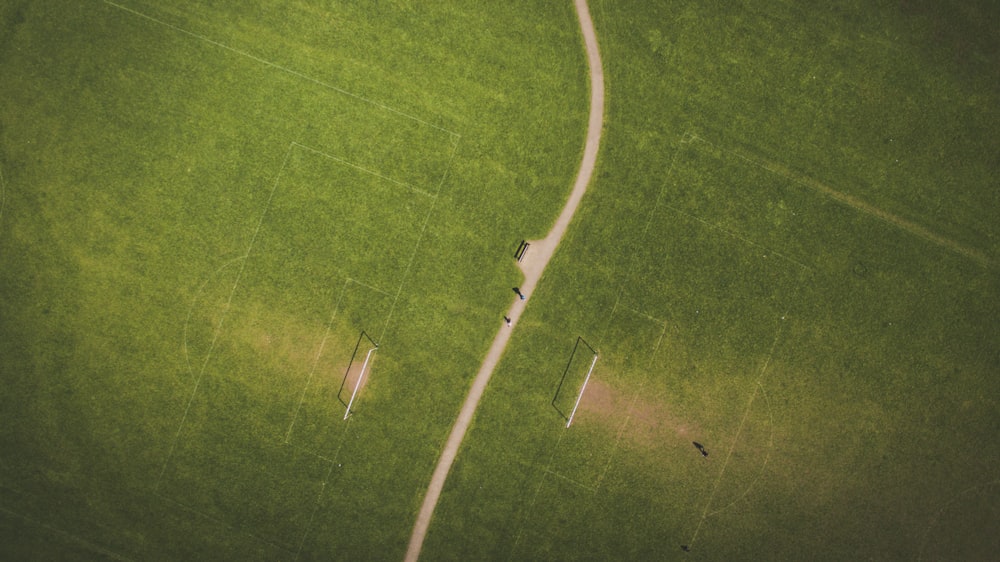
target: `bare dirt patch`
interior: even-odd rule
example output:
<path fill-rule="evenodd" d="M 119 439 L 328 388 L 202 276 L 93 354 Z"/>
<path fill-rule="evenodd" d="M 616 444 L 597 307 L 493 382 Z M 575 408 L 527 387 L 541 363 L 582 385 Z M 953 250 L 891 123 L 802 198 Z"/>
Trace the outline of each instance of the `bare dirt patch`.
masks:
<path fill-rule="evenodd" d="M 581 401 L 580 408 L 585 414 L 580 421 L 605 425 L 616 433 L 621 430 L 622 424 L 628 422 L 621 437 L 639 445 L 652 447 L 662 444 L 664 440 L 681 440 L 688 441 L 699 432 L 699 428 L 691 422 L 671 412 L 667 405 L 655 402 L 643 397 L 640 390 L 623 391 L 597 380 L 591 380 Z"/>

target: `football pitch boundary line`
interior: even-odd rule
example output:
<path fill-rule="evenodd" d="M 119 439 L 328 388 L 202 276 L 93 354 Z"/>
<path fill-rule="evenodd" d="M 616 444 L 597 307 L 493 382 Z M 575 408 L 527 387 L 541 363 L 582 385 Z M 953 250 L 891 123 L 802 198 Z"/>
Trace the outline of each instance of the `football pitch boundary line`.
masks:
<path fill-rule="evenodd" d="M 939 524 L 942 514 L 969 493 L 980 490 L 985 490 L 996 486 L 1000 486 L 1000 478 L 985 482 L 968 487 L 954 495 L 938 509 L 924 530 L 921 537 L 919 551 L 918 549 L 916 560 L 920 561 L 924 559 L 924 555 L 930 535 L 931 531 Z"/>
<path fill-rule="evenodd" d="M 553 474 L 550 470 L 562 440 L 566 433 L 565 428 L 560 428 L 556 444 L 553 448 L 549 459 L 542 471 L 542 475 L 538 480 L 538 484 L 530 502 L 523 515 L 513 545 L 512 543 L 508 562 L 513 560 L 528 520 L 533 510 L 544 484 L 546 475 Z"/>
<path fill-rule="evenodd" d="M 197 289 L 189 307 L 188 313 L 184 323 L 184 327 L 182 333 L 182 350 L 190 376 L 196 380 L 198 379 L 191 364 L 188 344 L 189 342 L 188 331 L 191 319 L 200 297 L 208 285 L 215 279 L 217 275 L 230 266 L 235 263 L 246 259 L 246 256 L 239 256 L 224 263 L 208 276 L 204 282 Z M 213 342 L 221 328 L 221 322 L 215 326 L 213 333 Z"/>
<path fill-rule="evenodd" d="M 292 145 L 313 153 L 319 156 L 335 161 L 339 163 L 392 183 L 416 193 L 422 195 L 432 198 L 436 198 L 438 194 L 429 192 L 402 181 L 386 176 L 378 172 L 353 163 L 345 159 L 330 154 L 309 146 L 293 141 Z M 450 162 L 446 165 L 450 166 Z"/>
<path fill-rule="evenodd" d="M 194 507 L 167 496 L 154 491 L 154 495 L 162 500 L 188 512 L 193 513 L 203 518 L 213 522 L 225 528 L 236 535 L 253 538 L 255 540 L 279 550 L 292 554 L 290 548 L 274 542 L 257 534 L 247 531 L 244 527 L 239 527 L 227 521 L 208 514 Z"/>
<path fill-rule="evenodd" d="M 109 0 L 102 0 L 105 4 L 189 36 L 212 45 L 250 59 L 254 61 L 313 83 L 322 87 L 356 99 L 421 124 L 434 128 L 454 137 L 461 138 L 460 134 L 387 105 L 343 89 L 295 70 L 257 56 L 250 53 L 162 20 L 145 13 Z"/>
<path fill-rule="evenodd" d="M 314 358 L 305 384 L 301 393 L 300 398 L 294 410 L 292 418 L 284 438 L 284 443 L 289 445 L 291 435 L 300 410 L 312 381 L 318 364 L 324 350 L 326 342 L 330 334 L 330 330 L 334 321 L 339 313 L 341 304 L 351 279 L 347 279 L 342 286 L 336 303 L 333 311 L 327 323 L 316 354 Z"/>
<path fill-rule="evenodd" d="M 241 279 L 245 270 L 247 261 L 254 246 L 264 220 L 268 213 L 275 193 L 280 183 L 281 175 L 288 163 L 291 153 L 291 146 L 286 151 L 283 161 L 275 177 L 273 185 L 244 255 L 237 275 L 211 342 L 198 374 L 193 388 L 187 402 L 180 422 L 172 440 L 165 460 L 153 488 L 155 492 L 159 487 L 169 463 L 172 458 L 192 404 L 194 401 L 222 329 Z"/>
<path fill-rule="evenodd" d="M 633 415 L 635 405 L 645 386 L 649 379 L 648 377 L 644 377 L 630 400 L 626 417 L 618 431 L 614 445 L 609 455 L 608 460 L 595 485 L 594 490 L 595 495 L 600 488 L 606 475 L 609 471 L 614 461 L 614 457 L 619 449 L 622 438 Z M 629 307 L 625 307 L 626 310 L 634 314 L 642 316 L 653 322 L 661 325 L 661 330 L 656 343 L 649 355 L 648 362 L 645 368 L 648 371 L 652 366 L 652 364 L 665 336 L 668 325 L 666 321 L 660 319 Z"/>
<path fill-rule="evenodd" d="M 3 173 L 3 168 L 4 167 L 0 166 L 0 224 L 2 224 L 3 216 L 6 204 L 6 182 Z"/>
<path fill-rule="evenodd" d="M 738 427 L 727 453 L 722 466 L 717 476 L 694 533 L 687 543 L 688 547 L 693 547 L 700 531 L 707 518 L 729 507 L 744 498 L 759 479 L 761 475 L 753 480 L 740 498 L 713 512 L 709 513 L 713 499 L 719 488 L 735 449 L 758 394 L 763 388 L 762 382 L 772 359 L 779 340 L 782 334 L 781 323 L 787 316 L 787 311 L 782 315 L 778 325 L 778 329 L 768 354 L 760 371 Z M 765 458 L 764 467 L 770 457 L 770 449 L 768 454 Z M 773 422 L 771 426 L 773 446 Z"/>
<path fill-rule="evenodd" d="M 25 521 L 33 525 L 82 545 L 92 551 L 112 559 L 125 562 L 132 562 L 134 559 L 128 557 L 115 552 L 91 542 L 79 536 L 44 522 L 35 519 L 26 515 L 13 511 L 0 505 L 0 511 L 20 520 Z"/>
<path fill-rule="evenodd" d="M 518 528 L 518 533 L 512 546 L 509 560 L 513 560 L 516 549 L 538 497 L 545 484 L 545 475 L 551 475 L 589 492 L 596 495 L 612 465 L 623 435 L 632 416 L 632 410 L 648 379 L 644 379 L 630 399 L 626 417 L 617 432 L 615 443 L 609 453 L 604 467 L 593 486 L 589 486 L 552 469 L 553 464 L 560 449 L 563 438 L 568 432 L 565 428 L 560 430 L 556 443 L 553 447 L 549 460 L 541 471 L 542 475 L 532 499 Z M 626 306 L 623 308 L 630 313 L 638 315 L 662 326 L 661 330 L 654 348 L 649 354 L 647 368 L 651 365 L 661 345 L 667 329 L 668 322 Z M 605 336 L 620 305 L 621 291 L 613 306 L 604 330 Z"/>

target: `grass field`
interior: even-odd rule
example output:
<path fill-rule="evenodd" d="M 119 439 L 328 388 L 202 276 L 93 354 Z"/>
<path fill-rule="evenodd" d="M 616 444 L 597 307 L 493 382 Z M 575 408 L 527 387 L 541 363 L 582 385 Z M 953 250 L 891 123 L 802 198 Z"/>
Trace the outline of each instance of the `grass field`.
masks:
<path fill-rule="evenodd" d="M 441 446 L 520 277 L 510 256 L 521 239 L 543 236 L 567 194 L 582 150 L 588 90 L 582 45 L 572 4 L 527 1 L 486 6 L 457 3 L 183 2 L 42 0 L 6 2 L 0 9 L 0 407 L 0 553 L 4 559 L 218 560 L 400 559 Z M 591 3 L 608 78 L 608 115 L 596 181 L 520 322 L 446 485 L 422 553 L 427 560 L 520 559 L 989 559 L 998 551 L 1000 308 L 997 183 L 1000 121 L 997 9 L 975 0 L 951 8 L 924 1 L 807 5 L 716 2 L 596 2 Z M 347 422 L 344 402 L 366 356 L 370 370 Z M 571 429 L 565 419 L 591 363 L 595 367 Z"/>
<path fill-rule="evenodd" d="M 586 111 L 586 79 L 572 7 L 517 4 L 489 9 L 448 4 L 432 7 L 324 5 L 314 2 L 190 3 L 185 2 L 7 2 L 0 9 L 0 169 L 4 204 L 0 224 L 0 371 L 4 383 L 0 456 L 0 516 L 4 559 L 252 559 L 401 558 L 432 465 L 518 274 L 508 255 L 521 238 L 542 232 L 557 211 L 580 149 Z M 379 345 L 348 422 L 342 419 L 358 365 L 350 361 L 363 332 Z"/>
<path fill-rule="evenodd" d="M 997 36 L 988 28 L 999 16 L 987 3 L 965 3 L 960 11 L 920 2 L 819 6 L 770 3 L 592 3 L 607 68 L 610 108 L 598 180 L 538 291 L 483 402 L 423 552 L 431 559 L 676 559 L 992 559 L 998 548 L 998 386 L 997 183 Z M 578 336 L 601 354 L 571 429 L 551 403 Z"/>

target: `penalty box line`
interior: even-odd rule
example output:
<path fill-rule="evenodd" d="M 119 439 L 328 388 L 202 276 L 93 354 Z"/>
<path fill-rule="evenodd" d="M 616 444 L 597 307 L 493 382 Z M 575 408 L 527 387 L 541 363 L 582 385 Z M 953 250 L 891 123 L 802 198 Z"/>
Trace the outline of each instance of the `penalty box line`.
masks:
<path fill-rule="evenodd" d="M 330 154 L 309 146 L 293 141 L 292 145 L 313 153 L 324 158 L 329 159 L 378 178 L 392 183 L 415 193 L 431 198 L 436 198 L 437 194 L 419 188 L 410 184 L 384 175 L 378 172 L 353 163 L 345 159 Z"/>
<path fill-rule="evenodd" d="M 0 223 L 2 223 L 3 215 L 5 207 L 6 201 L 6 184 L 5 179 L 3 173 L 3 169 L 0 165 Z"/>
<path fill-rule="evenodd" d="M 759 392 L 763 390 L 763 380 L 772 359 L 778 342 L 782 334 L 781 324 L 787 316 L 787 311 L 779 319 L 778 329 L 768 354 L 756 380 L 750 397 L 721 468 L 717 476 L 696 528 L 687 545 L 693 547 L 701 528 L 708 517 L 722 510 L 720 509 L 710 514 L 709 510 L 715 495 L 720 487 L 721 483 L 741 434 L 745 426 L 754 402 Z M 756 483 L 756 479 L 751 483 L 751 487 Z"/>
<path fill-rule="evenodd" d="M 208 350 L 200 368 L 193 388 L 187 402 L 180 422 L 171 442 L 167 455 L 154 486 L 154 491 L 158 489 L 168 465 L 174 454 L 188 414 L 196 396 L 221 333 L 233 299 L 244 274 L 247 262 L 251 253 L 280 182 L 281 175 L 288 163 L 291 153 L 291 146 L 286 150 L 284 158 L 275 178 L 263 211 L 253 232 L 227 300 Z"/>
<path fill-rule="evenodd" d="M 198 509 L 158 492 L 154 491 L 154 494 L 160 499 L 177 507 L 220 525 L 235 534 L 246 536 L 276 549 L 292 554 L 292 551 L 286 546 L 281 545 L 246 530 L 242 527 L 238 527 L 224 520 L 206 513 Z"/>
<path fill-rule="evenodd" d="M 691 135 L 691 140 L 702 142 L 743 160 L 752 166 L 766 170 L 771 173 L 785 178 L 800 186 L 827 197 L 858 212 L 868 215 L 889 225 L 969 259 L 988 269 L 996 266 L 995 262 L 982 251 L 964 245 L 959 242 L 936 233 L 920 224 L 885 210 L 867 202 L 862 199 L 839 190 L 821 181 L 793 170 L 783 164 L 760 157 L 752 157 L 737 151 L 719 146 L 710 141 L 696 135 Z"/>
<path fill-rule="evenodd" d="M 289 68 L 218 41 L 167 22 L 145 13 L 114 2 L 110 0 L 102 0 L 105 4 L 181 33 L 193 38 L 242 56 L 259 63 L 341 94 L 355 99 L 421 124 L 441 131 L 449 135 L 453 138 L 461 138 L 460 134 L 387 105 L 343 89 L 295 70 Z"/>
<path fill-rule="evenodd" d="M 131 562 L 133 559 L 122 555 L 89 541 L 77 535 L 52 525 L 35 519 L 29 516 L 11 510 L 0 505 L 0 511 L 8 515 L 42 528 L 51 533 L 68 539 L 92 551 L 100 554 L 110 559 L 126 562 Z"/>
<path fill-rule="evenodd" d="M 636 403 L 644 390 L 648 377 L 644 377 L 633 395 L 628 407 L 627 414 L 617 433 L 615 442 L 606 464 L 594 486 L 594 493 L 596 494 L 603 482 L 613 463 L 616 454 L 620 447 L 621 441 L 634 413 Z M 661 330 L 653 349 L 650 353 L 648 362 L 646 368 L 649 369 L 652 365 L 665 336 L 667 325 L 666 321 L 653 316 L 628 307 L 622 307 L 627 311 L 645 318 L 661 326 Z M 616 303 L 616 310 L 620 304 Z"/>

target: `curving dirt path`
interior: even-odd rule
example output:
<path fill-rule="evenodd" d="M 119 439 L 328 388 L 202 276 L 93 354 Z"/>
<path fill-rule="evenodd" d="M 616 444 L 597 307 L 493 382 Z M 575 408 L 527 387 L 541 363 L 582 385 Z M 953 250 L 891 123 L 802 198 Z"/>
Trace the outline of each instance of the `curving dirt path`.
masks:
<path fill-rule="evenodd" d="M 525 278 L 520 290 L 526 295 L 531 295 L 575 213 L 594 171 L 604 121 L 604 78 L 596 36 L 586 0 L 574 0 L 584 40 L 591 81 L 590 112 L 583 157 L 573 189 L 567 202 L 548 235 L 542 240 L 531 241 L 531 245 L 520 265 Z M 447 477 L 483 393 L 522 313 L 527 301 L 516 297 L 507 314 L 511 321 L 511 328 L 502 324 L 475 378 L 465 401 L 453 426 L 433 474 L 412 533 L 405 558 L 407 562 L 417 562 L 435 508 Z"/>

